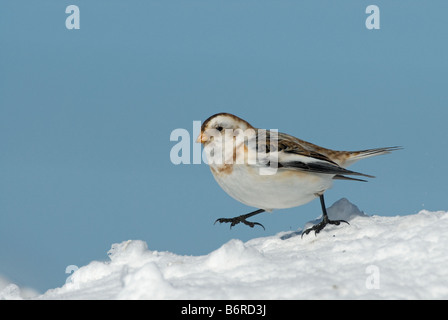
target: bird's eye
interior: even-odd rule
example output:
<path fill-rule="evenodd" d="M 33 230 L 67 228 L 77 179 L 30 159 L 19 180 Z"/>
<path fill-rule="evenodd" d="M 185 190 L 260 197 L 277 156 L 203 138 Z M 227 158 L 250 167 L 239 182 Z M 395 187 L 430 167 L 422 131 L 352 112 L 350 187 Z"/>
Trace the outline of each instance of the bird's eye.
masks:
<path fill-rule="evenodd" d="M 223 127 L 222 126 L 218 126 L 216 129 L 221 132 L 223 129 Z"/>

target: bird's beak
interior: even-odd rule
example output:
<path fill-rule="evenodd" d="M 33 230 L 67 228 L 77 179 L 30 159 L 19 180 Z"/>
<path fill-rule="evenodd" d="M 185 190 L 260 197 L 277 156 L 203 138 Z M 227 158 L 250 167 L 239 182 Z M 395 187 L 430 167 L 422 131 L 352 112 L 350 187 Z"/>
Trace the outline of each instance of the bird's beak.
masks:
<path fill-rule="evenodd" d="M 203 143 L 207 141 L 208 139 L 207 135 L 205 133 L 201 133 L 198 137 L 196 141 L 196 143 Z"/>

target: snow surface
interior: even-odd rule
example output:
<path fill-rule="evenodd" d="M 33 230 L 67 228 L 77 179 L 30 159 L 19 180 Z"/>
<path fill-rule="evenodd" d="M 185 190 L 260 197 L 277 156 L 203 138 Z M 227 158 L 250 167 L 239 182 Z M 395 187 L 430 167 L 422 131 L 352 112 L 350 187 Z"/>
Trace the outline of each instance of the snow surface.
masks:
<path fill-rule="evenodd" d="M 7 278 L 0 276 L 0 300 L 7 299 L 12 299 L 17 300 L 34 298 L 40 294 L 35 290 L 27 287 L 21 288 L 15 284 L 9 281 Z"/>
<path fill-rule="evenodd" d="M 414 215 L 390 217 L 367 216 L 346 199 L 341 199 L 328 209 L 330 219 L 346 219 L 351 225 L 329 226 L 316 236 L 312 233 L 301 238 L 301 231 L 280 233 L 274 236 L 254 239 L 244 243 L 239 240 L 231 240 L 209 254 L 201 256 L 185 256 L 150 250 L 144 241 L 130 240 L 114 244 L 108 253 L 110 260 L 106 262 L 94 261 L 74 272 L 69 281 L 63 287 L 49 290 L 36 299 L 448 299 L 448 212 L 431 212 L 424 210 Z M 21 298 L 19 291 L 0 289 L 0 299 Z"/>

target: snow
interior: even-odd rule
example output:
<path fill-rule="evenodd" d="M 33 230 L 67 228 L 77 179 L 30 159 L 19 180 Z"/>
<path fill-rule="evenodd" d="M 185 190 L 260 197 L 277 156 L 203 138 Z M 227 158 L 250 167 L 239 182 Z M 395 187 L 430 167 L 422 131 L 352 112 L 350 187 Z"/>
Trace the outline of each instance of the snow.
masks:
<path fill-rule="evenodd" d="M 31 288 L 26 287 L 24 288 L 20 288 L 16 284 L 12 283 L 7 279 L 4 277 L 0 276 L 0 300 L 6 299 L 13 300 L 17 300 L 28 299 L 36 297 L 39 293 L 35 290 Z"/>
<path fill-rule="evenodd" d="M 109 262 L 94 261 L 74 272 L 68 282 L 60 288 L 52 289 L 41 295 L 36 299 L 356 299 L 448 299 L 448 212 L 431 212 L 424 210 L 412 215 L 391 217 L 366 215 L 346 199 L 341 199 L 328 209 L 330 219 L 343 219 L 349 221 L 350 225 L 329 226 L 316 236 L 312 233 L 301 238 L 300 231 L 282 232 L 274 236 L 254 239 L 244 243 L 239 240 L 231 240 L 209 254 L 201 256 L 186 256 L 149 249 L 144 241 L 130 240 L 114 244 L 108 253 Z M 10 289 L 0 289 L 0 299 L 25 298 Z"/>

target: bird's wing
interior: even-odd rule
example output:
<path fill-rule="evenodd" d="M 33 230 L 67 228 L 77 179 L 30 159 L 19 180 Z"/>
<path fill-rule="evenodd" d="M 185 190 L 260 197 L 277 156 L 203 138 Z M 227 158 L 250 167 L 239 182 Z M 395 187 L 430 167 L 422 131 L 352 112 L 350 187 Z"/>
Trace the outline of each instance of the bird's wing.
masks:
<path fill-rule="evenodd" d="M 276 162 L 278 168 L 283 169 L 296 170 L 309 172 L 335 175 L 336 179 L 361 180 L 344 177 L 344 175 L 352 175 L 363 176 L 373 178 L 373 176 L 368 175 L 346 169 L 340 166 L 325 155 L 319 151 L 319 147 L 291 136 L 283 133 L 274 133 L 264 130 L 258 130 L 256 136 L 256 145 L 259 161 L 258 165 L 265 166 L 272 166 L 272 162 Z"/>

